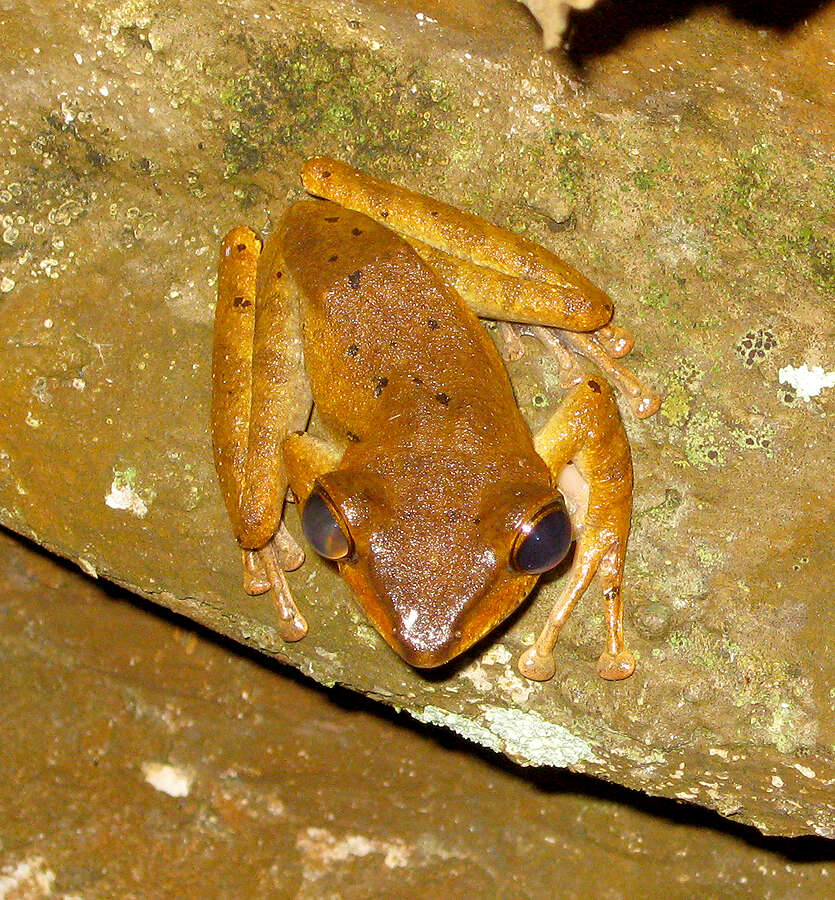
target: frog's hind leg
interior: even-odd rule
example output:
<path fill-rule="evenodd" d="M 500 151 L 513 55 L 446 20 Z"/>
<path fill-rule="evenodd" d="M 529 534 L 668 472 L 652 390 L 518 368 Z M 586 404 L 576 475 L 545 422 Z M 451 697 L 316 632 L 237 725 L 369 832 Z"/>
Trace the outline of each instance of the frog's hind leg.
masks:
<path fill-rule="evenodd" d="M 301 170 L 305 189 L 375 219 L 400 234 L 449 286 L 453 287 L 481 318 L 559 329 L 558 336 L 571 350 L 592 360 L 624 392 L 638 417 L 648 417 L 660 407 L 660 398 L 616 360 L 628 353 L 634 342 L 628 331 L 610 323 L 615 305 L 609 296 L 558 256 L 530 240 L 435 199 L 363 174 L 342 162 L 327 158 L 310 159 Z M 505 330 L 505 359 L 518 358 L 522 345 Z"/>
<path fill-rule="evenodd" d="M 309 192 L 366 215 L 401 235 L 442 278 L 470 302 L 470 298 L 491 298 L 493 314 L 476 312 L 486 318 L 555 326 L 587 331 L 605 325 L 611 318 L 614 307 L 611 298 L 570 265 L 548 250 L 522 236 L 435 199 L 362 173 L 339 161 L 326 158 L 314 158 L 304 164 L 301 181 Z"/>
<path fill-rule="evenodd" d="M 298 372 L 302 369 L 300 341 L 292 334 L 297 328 L 297 307 L 289 277 L 282 280 L 278 244 L 273 240 L 265 246 L 251 229 L 237 226 L 222 242 L 218 273 L 218 289 L 213 356 L 212 435 L 216 468 L 230 520 L 243 553 L 245 591 L 260 594 L 272 588 L 279 619 L 279 631 L 284 640 L 299 640 L 308 629 L 293 600 L 283 571 L 298 567 L 305 557 L 281 522 L 287 483 L 280 452 L 273 452 L 287 432 L 305 425 L 310 409 L 309 388 L 299 382 Z"/>

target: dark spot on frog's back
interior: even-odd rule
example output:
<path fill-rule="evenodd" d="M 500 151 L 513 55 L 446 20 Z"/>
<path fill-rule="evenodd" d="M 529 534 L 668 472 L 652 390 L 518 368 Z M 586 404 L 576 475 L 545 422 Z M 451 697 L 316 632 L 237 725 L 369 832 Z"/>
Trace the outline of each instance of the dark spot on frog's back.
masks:
<path fill-rule="evenodd" d="M 334 254 L 328 258 L 328 261 L 332 263 L 337 261 L 338 260 L 338 256 Z"/>
<path fill-rule="evenodd" d="M 358 288 L 360 283 L 361 275 L 362 274 L 361 270 L 356 270 L 348 275 L 348 282 L 352 288 Z"/>
<path fill-rule="evenodd" d="M 359 236 L 363 233 L 361 229 L 354 227 L 351 233 L 355 236 Z"/>
<path fill-rule="evenodd" d="M 435 330 L 439 328 L 439 324 L 437 320 L 431 318 L 426 321 L 428 326 L 431 330 Z"/>
<path fill-rule="evenodd" d="M 375 398 L 378 398 L 382 394 L 383 390 L 388 384 L 388 378 L 384 376 L 375 379 L 374 389 L 373 393 Z"/>
<path fill-rule="evenodd" d="M 595 393 L 601 393 L 601 388 L 598 382 L 591 379 L 588 383 L 591 390 Z"/>
<path fill-rule="evenodd" d="M 439 392 L 439 393 L 435 395 L 435 399 L 441 404 L 445 406 L 449 405 L 450 397 L 443 392 Z"/>
<path fill-rule="evenodd" d="M 244 298 L 246 297 L 236 296 L 233 301 L 233 306 L 237 308 L 246 308 L 252 305 L 251 301 Z"/>
<path fill-rule="evenodd" d="M 358 346 L 355 344 L 351 344 L 347 349 L 347 355 L 353 357 L 358 354 Z"/>
<path fill-rule="evenodd" d="M 334 223 L 339 221 L 339 217 L 337 216 L 333 216 L 329 217 L 324 217 L 324 221 L 330 223 Z"/>

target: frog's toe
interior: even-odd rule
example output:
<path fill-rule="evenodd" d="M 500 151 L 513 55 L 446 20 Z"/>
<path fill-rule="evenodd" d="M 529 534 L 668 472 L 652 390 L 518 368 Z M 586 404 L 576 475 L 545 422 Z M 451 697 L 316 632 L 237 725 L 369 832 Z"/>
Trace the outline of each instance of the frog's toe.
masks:
<path fill-rule="evenodd" d="M 283 640 L 287 642 L 292 642 L 299 641 L 307 635 L 308 631 L 308 626 L 306 621 L 302 615 L 294 608 L 292 611 L 288 611 L 288 615 L 280 617 L 278 622 L 277 629 Z"/>
<path fill-rule="evenodd" d="M 648 388 L 644 388 L 643 392 L 637 394 L 630 398 L 630 404 L 638 418 L 648 418 L 658 411 L 662 403 L 662 399 L 660 395 Z"/>
<path fill-rule="evenodd" d="M 524 356 L 525 352 L 524 346 L 518 333 L 511 323 L 501 321 L 498 323 L 500 338 L 500 351 L 502 358 L 506 361 L 515 361 L 520 359 Z"/>
<path fill-rule="evenodd" d="M 597 339 L 602 345 L 608 354 L 614 358 L 620 358 L 628 354 L 634 347 L 635 339 L 631 332 L 620 326 L 610 323 L 595 332 Z"/>
<path fill-rule="evenodd" d="M 293 571 L 299 568 L 305 561 L 305 554 L 302 548 L 289 532 L 282 521 L 276 534 L 273 539 L 279 564 L 284 571 Z"/>
<path fill-rule="evenodd" d="M 597 666 L 598 674 L 603 678 L 611 681 L 622 680 L 630 676 L 635 671 L 635 660 L 633 655 L 629 650 L 625 649 L 614 655 L 605 650 L 599 658 Z"/>
<path fill-rule="evenodd" d="M 554 677 L 556 670 L 556 664 L 552 653 L 543 653 L 534 646 L 530 648 L 521 655 L 518 662 L 518 669 L 523 676 L 536 681 L 547 681 Z"/>
<path fill-rule="evenodd" d="M 252 596 L 264 594 L 271 589 L 272 584 L 258 558 L 256 552 L 249 550 L 242 550 L 243 561 L 243 588 L 246 593 Z"/>

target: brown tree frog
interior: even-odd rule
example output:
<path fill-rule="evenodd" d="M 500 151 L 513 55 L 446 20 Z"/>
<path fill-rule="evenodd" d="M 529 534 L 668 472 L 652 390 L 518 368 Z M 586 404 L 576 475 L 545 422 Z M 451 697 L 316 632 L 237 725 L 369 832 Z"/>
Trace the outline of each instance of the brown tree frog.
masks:
<path fill-rule="evenodd" d="M 610 324 L 614 305 L 606 294 L 549 251 L 513 233 L 426 196 L 374 179 L 330 158 L 315 158 L 303 166 L 302 183 L 315 198 L 293 203 L 266 244 L 248 227 L 235 227 L 221 246 L 213 363 L 212 431 L 216 468 L 235 534 L 243 552 L 245 589 L 252 594 L 273 590 L 283 639 L 302 639 L 308 628 L 292 597 L 284 572 L 300 566 L 305 556 L 282 522 L 288 485 L 300 508 L 303 533 L 318 553 L 334 562 L 375 628 L 401 657 L 415 667 L 437 667 L 469 649 L 523 602 L 541 574 L 559 565 L 576 537 L 573 568 L 539 638 L 519 659 L 522 674 L 543 681 L 555 674 L 553 651 L 561 626 L 597 572 L 603 591 L 607 636 L 597 670 L 605 679 L 622 679 L 633 673 L 634 658 L 623 642 L 621 585 L 631 514 L 633 476 L 629 446 L 612 389 L 602 375 L 577 373 L 570 350 L 586 355 L 622 389 L 639 417 L 653 414 L 660 400 L 615 360 L 633 345 L 627 332 Z M 534 437 L 519 412 L 504 364 L 478 317 L 512 322 L 527 328 L 557 353 L 572 385 L 562 404 Z M 314 400 L 326 438 L 305 431 Z M 518 352 L 519 338 L 506 327 L 510 353 Z"/>

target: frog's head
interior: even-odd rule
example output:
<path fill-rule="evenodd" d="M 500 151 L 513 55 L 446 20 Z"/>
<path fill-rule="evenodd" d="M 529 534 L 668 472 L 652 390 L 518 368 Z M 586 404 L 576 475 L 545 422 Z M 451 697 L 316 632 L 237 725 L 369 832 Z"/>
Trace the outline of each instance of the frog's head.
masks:
<path fill-rule="evenodd" d="M 321 555 L 337 561 L 342 574 L 377 630 L 401 657 L 418 668 L 443 665 L 476 643 L 522 603 L 541 573 L 554 567 L 566 556 L 571 540 L 571 525 L 562 496 L 552 485 L 541 460 L 498 459 L 467 466 L 460 453 L 437 452 L 364 460 L 361 467 L 345 467 L 318 477 L 302 506 L 302 526 L 309 541 Z"/>

